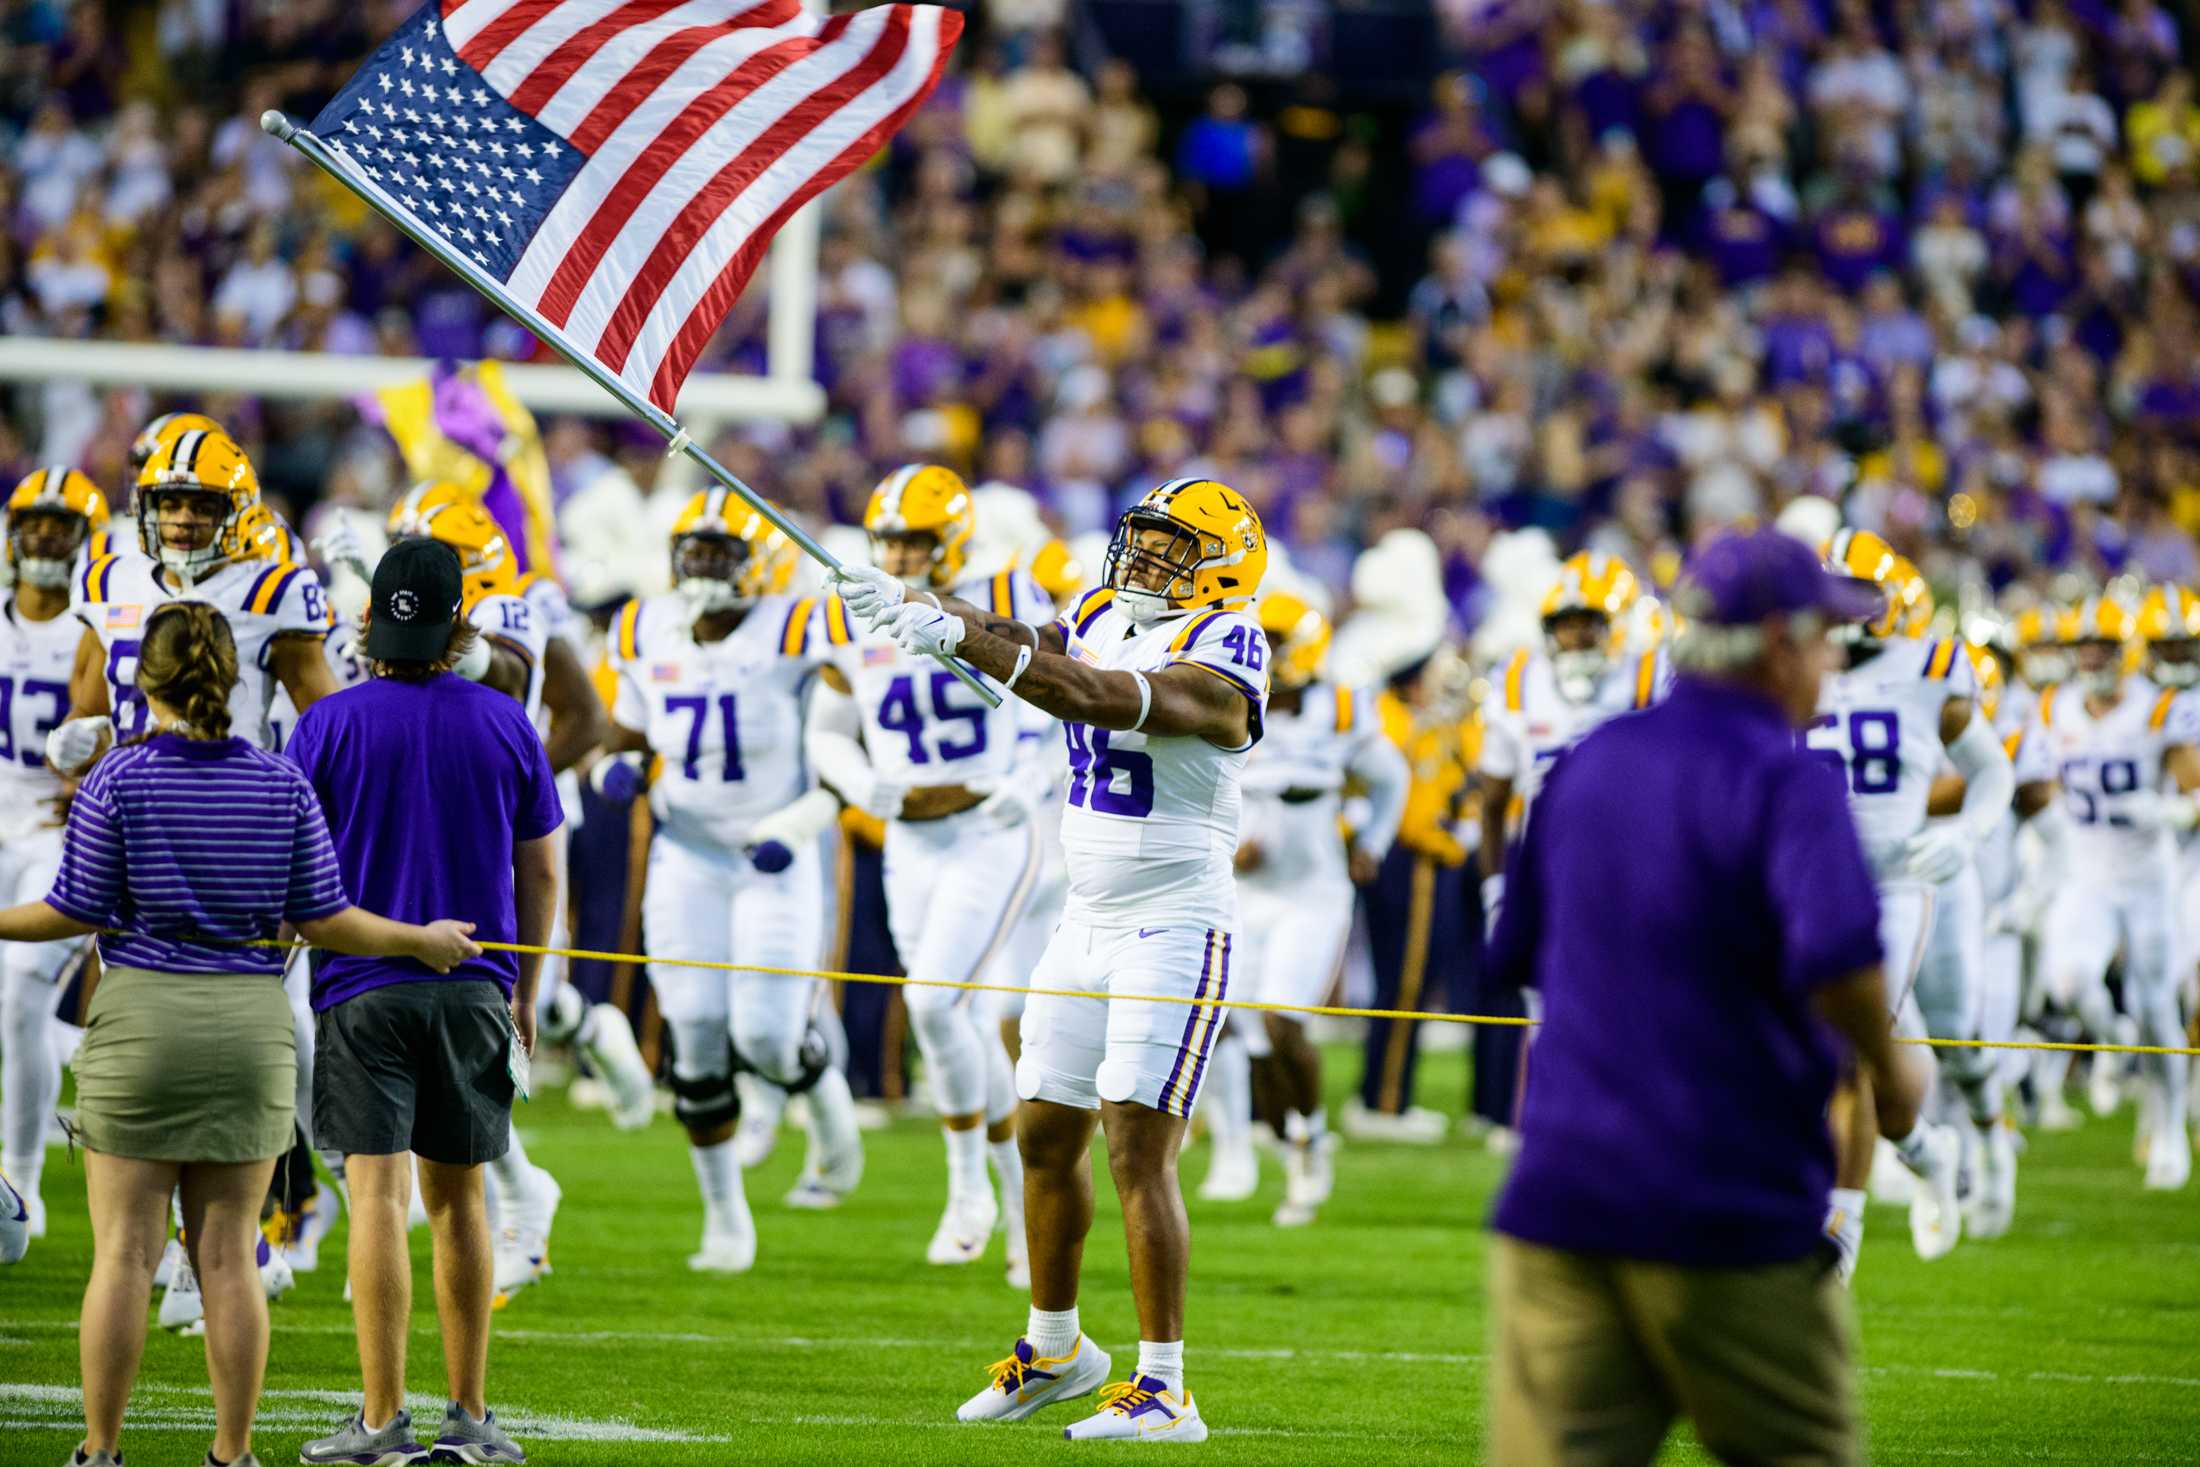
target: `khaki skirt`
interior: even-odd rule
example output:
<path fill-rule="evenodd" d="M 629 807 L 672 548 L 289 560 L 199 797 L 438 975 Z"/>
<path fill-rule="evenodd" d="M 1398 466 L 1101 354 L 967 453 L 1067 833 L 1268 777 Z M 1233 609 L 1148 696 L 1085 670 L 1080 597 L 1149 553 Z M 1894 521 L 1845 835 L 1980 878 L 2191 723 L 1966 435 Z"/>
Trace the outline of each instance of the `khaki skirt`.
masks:
<path fill-rule="evenodd" d="M 292 1145 L 298 1055 L 291 1009 L 279 979 L 267 974 L 175 974 L 123 966 L 105 969 L 90 1006 L 84 1039 L 74 1060 L 79 1137 L 91 1151 L 153 1161 L 235 1163 L 278 1157 Z"/>

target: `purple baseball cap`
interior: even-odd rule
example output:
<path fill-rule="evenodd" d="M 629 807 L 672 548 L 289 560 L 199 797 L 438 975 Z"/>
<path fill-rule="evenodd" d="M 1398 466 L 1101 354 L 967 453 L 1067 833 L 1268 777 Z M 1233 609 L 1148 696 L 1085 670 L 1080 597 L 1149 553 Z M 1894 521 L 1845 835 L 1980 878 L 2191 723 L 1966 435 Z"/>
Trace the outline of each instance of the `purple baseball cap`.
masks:
<path fill-rule="evenodd" d="M 1748 625 L 1779 613 L 1816 612 L 1838 622 L 1862 621 L 1878 614 L 1885 604 L 1883 590 L 1872 581 L 1828 572 L 1818 555 L 1799 540 L 1778 530 L 1762 528 L 1720 535 L 1691 555 L 1675 600 L 1676 610 L 1689 619 L 1716 625 Z"/>

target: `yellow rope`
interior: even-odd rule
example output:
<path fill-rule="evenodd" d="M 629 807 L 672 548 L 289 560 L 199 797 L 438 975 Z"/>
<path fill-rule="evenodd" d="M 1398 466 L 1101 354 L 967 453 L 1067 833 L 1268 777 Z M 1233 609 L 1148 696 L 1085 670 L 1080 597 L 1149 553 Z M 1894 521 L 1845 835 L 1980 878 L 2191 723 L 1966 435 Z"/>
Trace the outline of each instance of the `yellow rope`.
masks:
<path fill-rule="evenodd" d="M 1513 1028 L 1535 1027 L 1539 1021 L 1523 1017 L 1407 1010 L 1287 1004 L 1248 1000 L 1206 999 L 1160 994 L 1099 994 L 1065 989 L 770 966 L 701 959 L 675 959 L 636 954 L 477 940 L 483 950 L 629 964 L 671 966 L 876 985 L 937 987 L 970 992 L 989 992 L 1108 1001 L 1116 998 L 1188 1006 L 1326 1017 L 1415 1021 Z M 2200 1057 L 2200 1048 L 2070 1042 L 1966 1039 L 1895 1036 L 1896 1043 L 1941 1048 L 1978 1048 Z M 309 948 L 305 941 L 248 940 L 238 946 Z"/>

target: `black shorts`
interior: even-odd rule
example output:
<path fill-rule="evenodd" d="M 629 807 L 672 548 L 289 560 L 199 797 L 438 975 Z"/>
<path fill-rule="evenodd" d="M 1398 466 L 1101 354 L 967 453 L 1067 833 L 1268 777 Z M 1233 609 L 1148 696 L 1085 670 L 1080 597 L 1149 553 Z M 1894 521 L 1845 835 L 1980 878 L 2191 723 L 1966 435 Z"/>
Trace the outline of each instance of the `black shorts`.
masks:
<path fill-rule="evenodd" d="M 353 1155 L 388 1155 L 410 1151 L 425 1159 L 449 1165 L 481 1164 L 501 1157 L 509 1147 L 510 1113 L 516 1091 L 509 1070 L 510 1021 L 499 986 L 479 979 L 410 981 L 372 989 L 316 1015 L 312 1124 L 317 1148 Z"/>

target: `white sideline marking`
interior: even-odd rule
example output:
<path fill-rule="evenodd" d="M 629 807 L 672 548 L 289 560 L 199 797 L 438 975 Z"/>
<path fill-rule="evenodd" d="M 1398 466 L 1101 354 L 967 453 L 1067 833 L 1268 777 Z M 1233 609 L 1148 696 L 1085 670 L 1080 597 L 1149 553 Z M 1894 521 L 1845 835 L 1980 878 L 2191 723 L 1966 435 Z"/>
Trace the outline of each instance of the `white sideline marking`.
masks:
<path fill-rule="evenodd" d="M 636 1442 L 683 1444 L 721 1443 L 730 1439 L 722 1435 L 641 1426 L 623 1419 L 576 1417 L 513 1406 L 500 1411 L 498 1420 L 516 1436 L 551 1441 Z M 77 1429 L 82 1421 L 81 1391 L 74 1387 L 0 1382 L 0 1409 L 13 1419 L 0 1420 L 0 1426 L 40 1429 Z M 265 1390 L 255 1423 L 263 1427 L 333 1430 L 342 1408 L 356 1408 L 357 1392 L 309 1389 Z M 133 1391 L 128 1419 L 135 1424 L 183 1427 L 203 1426 L 211 1422 L 212 1404 L 208 1390 L 140 1382 Z M 436 1395 L 410 1394 L 406 1403 L 424 1425 L 441 1420 L 446 1402 Z"/>

